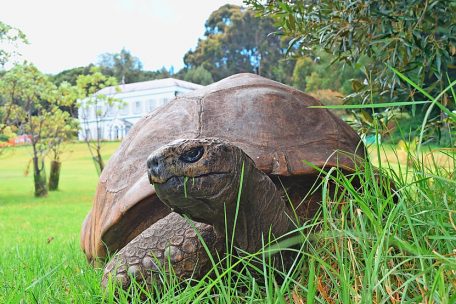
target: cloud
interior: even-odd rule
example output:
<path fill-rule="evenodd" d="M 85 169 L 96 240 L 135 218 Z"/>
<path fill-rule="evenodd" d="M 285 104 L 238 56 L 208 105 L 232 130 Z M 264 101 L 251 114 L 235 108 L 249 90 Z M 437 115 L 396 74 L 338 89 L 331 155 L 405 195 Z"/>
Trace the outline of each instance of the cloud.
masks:
<path fill-rule="evenodd" d="M 97 56 L 106 52 L 114 53 L 126 48 L 142 60 L 145 69 L 150 70 L 173 66 L 178 70 L 183 66 L 183 56 L 190 49 L 195 47 L 198 39 L 204 32 L 204 23 L 211 13 L 226 2 L 241 5 L 243 0 L 199 0 L 193 1 L 171 0 L 162 1 L 154 0 L 82 0 L 76 1 L 42 0 L 38 1 L 12 0 L 0 10 L 0 20 L 21 30 L 26 34 L 30 44 L 20 48 L 22 58 L 32 62 L 45 73 L 57 73 L 65 69 L 87 65 L 97 60 Z"/>

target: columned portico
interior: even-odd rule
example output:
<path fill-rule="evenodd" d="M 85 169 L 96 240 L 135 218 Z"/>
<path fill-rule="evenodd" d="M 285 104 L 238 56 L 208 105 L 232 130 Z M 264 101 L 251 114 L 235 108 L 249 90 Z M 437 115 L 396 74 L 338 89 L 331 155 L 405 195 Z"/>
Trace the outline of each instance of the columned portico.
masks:
<path fill-rule="evenodd" d="M 117 118 L 113 120 L 109 123 L 108 131 L 109 129 L 109 139 L 112 140 L 119 140 L 123 139 L 126 135 L 126 130 L 130 128 L 131 128 L 132 124 L 124 119 L 121 119 Z"/>

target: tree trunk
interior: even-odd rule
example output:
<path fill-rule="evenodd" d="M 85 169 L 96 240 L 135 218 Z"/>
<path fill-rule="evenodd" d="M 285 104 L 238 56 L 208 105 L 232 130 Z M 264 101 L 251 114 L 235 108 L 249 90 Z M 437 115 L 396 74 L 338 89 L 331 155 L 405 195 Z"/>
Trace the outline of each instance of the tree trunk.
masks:
<path fill-rule="evenodd" d="M 100 175 L 104 168 L 104 163 L 102 158 L 100 154 L 98 152 L 96 156 L 93 156 L 93 160 L 97 171 L 98 175 Z"/>
<path fill-rule="evenodd" d="M 38 157 L 33 157 L 34 177 L 35 196 L 40 197 L 47 196 L 48 191 L 47 186 L 46 175 L 43 161 L 38 159 Z M 41 168 L 40 165 L 40 161 L 41 163 Z"/>
<path fill-rule="evenodd" d="M 61 162 L 54 160 L 52 160 L 51 163 L 50 171 L 49 184 L 49 189 L 50 191 L 54 191 L 58 190 L 59 180 L 61 166 Z"/>

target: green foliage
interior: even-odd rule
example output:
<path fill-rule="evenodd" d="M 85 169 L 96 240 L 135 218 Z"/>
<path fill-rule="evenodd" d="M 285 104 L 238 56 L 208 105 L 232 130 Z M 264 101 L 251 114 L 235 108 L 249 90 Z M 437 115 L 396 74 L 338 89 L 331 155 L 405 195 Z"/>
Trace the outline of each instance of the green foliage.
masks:
<path fill-rule="evenodd" d="M 127 49 L 123 49 L 118 53 L 105 53 L 100 55 L 96 66 L 92 64 L 82 67 L 78 67 L 66 70 L 50 77 L 57 86 L 64 82 L 68 82 L 72 85 L 76 86 L 78 77 L 82 75 L 87 76 L 93 74 L 93 69 L 97 68 L 103 75 L 110 76 L 116 79 L 118 83 L 131 83 L 171 77 L 172 76 L 171 72 L 164 67 L 161 69 L 154 71 L 147 71 L 143 70 L 143 65 L 140 59 L 132 54 Z"/>
<path fill-rule="evenodd" d="M 189 70 L 187 70 L 184 76 L 184 80 L 187 81 L 203 85 L 207 85 L 212 83 L 213 81 L 214 83 L 211 73 L 208 71 L 202 66 L 198 66 L 197 68 L 193 68 Z"/>
<path fill-rule="evenodd" d="M 448 79 L 456 78 L 456 0 L 443 1 L 439 0 L 403 0 L 361 1 L 355 0 L 333 1 L 326 0 L 276 1 L 246 0 L 261 14 L 274 19 L 282 34 L 291 39 L 288 50 L 290 54 L 304 55 L 308 56 L 317 50 L 322 49 L 333 55 L 335 60 L 361 69 L 363 76 L 352 81 L 352 93 L 346 84 L 342 85 L 345 93 L 351 93 L 346 97 L 348 103 L 371 103 L 421 100 L 428 97 L 392 71 L 389 67 L 393 67 L 402 73 L 409 79 L 435 96 L 449 84 Z M 436 121 L 437 133 L 444 134 L 444 114 L 435 106 L 428 121 Z M 323 86 L 326 79 L 317 73 L 309 76 L 305 83 L 311 82 L 311 89 Z M 447 93 L 440 96 L 442 104 L 451 109 L 455 108 L 454 98 Z M 425 107 L 417 103 L 407 107 L 413 117 L 419 110 L 428 111 Z M 439 134 L 438 143 L 443 143 Z M 368 62 L 361 62 L 366 56 Z"/>
<path fill-rule="evenodd" d="M 0 66 L 3 66 L 11 57 L 15 53 L 15 49 L 18 43 L 28 43 L 26 36 L 22 31 L 0 21 Z"/>
<path fill-rule="evenodd" d="M 51 153 L 51 160 L 60 161 L 60 156 L 63 151 L 63 145 L 71 139 L 74 138 L 79 128 L 79 121 L 71 116 L 69 113 L 58 108 L 53 108 L 51 114 L 45 125 L 47 129 L 46 132 L 48 134 L 48 138 L 46 140 L 49 149 Z"/>
<path fill-rule="evenodd" d="M 42 130 L 43 125 L 48 117 L 48 110 L 56 106 L 56 88 L 51 82 L 32 65 L 29 64 L 17 65 L 3 76 L 0 80 L 0 95 L 2 98 L 2 106 L 0 109 L 2 113 L 3 126 L 10 125 L 17 125 L 23 133 L 32 135 L 32 143 L 35 143 L 39 154 L 43 154 L 45 150 L 44 145 L 41 141 L 43 137 Z"/>
<path fill-rule="evenodd" d="M 386 90 L 392 92 L 392 96 L 405 97 L 398 90 L 398 86 L 404 86 L 385 64 L 404 72 L 417 83 L 423 84 L 432 89 L 441 90 L 445 87 L 446 73 L 455 73 L 456 35 L 456 0 L 446 1 L 433 0 L 357 1 L 353 0 L 337 1 L 322 0 L 316 1 L 271 1 L 264 4 L 258 0 L 249 0 L 248 3 L 267 16 L 273 17 L 280 26 L 283 34 L 291 38 L 290 49 L 306 51 L 318 46 L 335 55 L 338 60 L 354 64 L 363 56 L 367 56 L 374 61 L 369 67 L 369 71 L 375 84 L 375 92 L 379 93 Z"/>
<path fill-rule="evenodd" d="M 162 67 L 161 69 L 154 71 L 142 71 L 138 77 L 138 78 L 132 80 L 132 82 L 141 81 L 145 81 L 157 79 L 161 79 L 165 78 L 174 77 L 173 71 L 173 67 L 172 67 L 168 69 L 166 67 Z"/>
<path fill-rule="evenodd" d="M 118 83 L 123 84 L 166 78 L 170 77 L 172 73 L 165 68 L 155 71 L 144 71 L 142 62 L 139 58 L 135 56 L 129 51 L 123 48 L 119 53 L 105 53 L 101 55 L 97 64 L 100 68 L 103 74 L 116 78 Z"/>
<path fill-rule="evenodd" d="M 282 60 L 285 52 L 285 45 L 278 36 L 268 34 L 275 30 L 271 18 L 257 18 L 252 11 L 235 5 L 228 4 L 221 7 L 210 15 L 205 25 L 206 29 L 204 39 L 200 39 L 196 48 L 187 52 L 184 57 L 185 65 L 189 71 L 198 67 L 202 67 L 211 73 L 213 80 L 216 81 L 234 74 L 244 72 L 256 73 L 266 77 L 290 83 L 290 77 L 293 66 L 293 62 Z"/>
<path fill-rule="evenodd" d="M 312 57 L 306 56 L 298 57 L 293 72 L 293 86 L 306 92 L 314 92 L 320 90 L 329 90 L 338 91 L 344 94 L 348 94 L 353 93 L 352 82 L 355 81 L 360 82 L 363 78 L 363 74 L 359 68 L 339 62 L 334 62 L 334 56 L 318 49 L 313 52 Z M 360 58 L 360 61 L 363 65 L 368 62 L 366 57 Z"/>
<path fill-rule="evenodd" d="M 98 67 L 92 67 L 89 75 L 79 75 L 76 82 L 77 87 L 82 98 L 89 98 L 88 102 L 94 102 L 97 100 L 106 100 L 109 104 L 110 100 L 106 95 L 96 96 L 92 95 L 105 87 L 113 86 L 117 86 L 117 82 L 116 78 L 105 75 L 101 71 Z"/>
<path fill-rule="evenodd" d="M 88 75 L 93 67 L 92 63 L 90 65 L 83 67 L 78 67 L 66 70 L 63 71 L 55 75 L 50 76 L 52 81 L 57 85 L 59 85 L 64 82 L 66 82 L 74 86 L 76 85 L 77 79 L 80 75 Z"/>
<path fill-rule="evenodd" d="M 138 57 L 134 56 L 128 51 L 124 48 L 118 53 L 105 53 L 101 55 L 98 64 L 101 68 L 101 72 L 106 75 L 112 76 L 116 78 L 118 82 L 122 84 L 134 82 L 139 81 L 138 76 L 141 72 L 143 68 L 142 63 Z"/>
<path fill-rule="evenodd" d="M 298 59 L 297 59 L 293 72 L 293 86 L 299 89 L 299 90 L 306 91 L 307 87 L 307 80 L 306 78 L 310 76 L 313 71 L 314 67 L 314 61 L 309 57 L 303 57 Z"/>

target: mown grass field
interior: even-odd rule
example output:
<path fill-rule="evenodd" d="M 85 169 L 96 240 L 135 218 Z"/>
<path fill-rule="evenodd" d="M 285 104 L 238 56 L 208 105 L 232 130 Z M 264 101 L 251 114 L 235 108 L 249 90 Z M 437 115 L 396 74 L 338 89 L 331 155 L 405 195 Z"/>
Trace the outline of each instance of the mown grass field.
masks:
<path fill-rule="evenodd" d="M 19 147 L 5 153 L 0 160 L 0 303 L 18 303 L 23 300 L 27 303 L 68 303 L 72 301 L 76 303 L 99 302 L 100 290 L 98 289 L 100 273 L 88 266 L 79 247 L 79 235 L 81 224 L 91 205 L 98 178 L 95 168 L 89 156 L 87 148 L 84 144 L 70 144 L 61 160 L 63 161 L 59 191 L 52 192 L 45 198 L 33 198 L 33 174 L 24 175 L 31 155 L 31 147 Z M 107 159 L 120 143 L 114 142 L 106 144 L 105 154 Z"/>
<path fill-rule="evenodd" d="M 165 286 L 153 300 L 162 303 L 408 303 L 456 303 L 456 185 L 454 173 L 455 153 L 450 150 L 426 152 L 421 159 L 412 159 L 413 155 L 403 150 L 394 150 L 388 147 L 377 157 L 373 147 L 371 158 L 375 164 L 393 168 L 388 174 L 398 186 L 395 199 L 390 189 L 378 189 L 367 172 L 360 172 L 364 191 L 359 195 L 350 189 L 347 181 L 337 175 L 330 179 L 350 190 L 335 197 L 325 197 L 320 218 L 306 226 L 306 232 L 317 224 L 321 228 L 309 239 L 302 228 L 301 251 L 305 253 L 279 283 L 272 272 L 265 267 L 259 276 L 244 270 L 253 265 L 248 256 L 241 260 L 231 257 L 217 266 L 219 275 L 206 277 L 197 284 L 176 285 L 175 278 L 165 278 Z M 9 151 L 0 158 L 0 303 L 75 303 L 126 302 L 128 294 L 132 295 L 131 302 L 140 302 L 135 288 L 118 298 L 112 293 L 103 293 L 100 287 L 102 271 L 88 265 L 79 247 L 80 226 L 91 205 L 98 176 L 84 144 L 70 144 L 63 158 L 60 190 L 49 194 L 47 198 L 37 199 L 33 197 L 32 175 L 24 176 L 30 153 L 30 147 L 22 147 Z M 105 151 L 106 158 L 115 150 L 119 143 L 107 143 Z M 237 263 L 248 266 L 242 270 L 231 266 Z"/>

